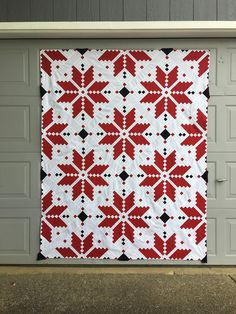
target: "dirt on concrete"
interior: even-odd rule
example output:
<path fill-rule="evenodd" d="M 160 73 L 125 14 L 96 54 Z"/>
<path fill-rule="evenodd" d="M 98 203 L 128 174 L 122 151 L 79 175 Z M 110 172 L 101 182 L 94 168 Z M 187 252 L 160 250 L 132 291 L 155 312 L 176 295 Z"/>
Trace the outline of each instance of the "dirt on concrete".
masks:
<path fill-rule="evenodd" d="M 114 314 L 129 313 L 174 313 L 223 313 L 232 314 L 236 313 L 236 272 L 228 274 L 224 273 L 213 274 L 192 272 L 179 274 L 172 272 L 160 273 L 147 271 L 137 272 L 105 272 L 99 269 L 95 272 L 83 271 L 81 272 L 63 269 L 56 271 L 33 271 L 29 268 L 27 272 L 7 271 L 0 271 L 0 313 L 82 313 L 97 314 L 110 313 Z"/>

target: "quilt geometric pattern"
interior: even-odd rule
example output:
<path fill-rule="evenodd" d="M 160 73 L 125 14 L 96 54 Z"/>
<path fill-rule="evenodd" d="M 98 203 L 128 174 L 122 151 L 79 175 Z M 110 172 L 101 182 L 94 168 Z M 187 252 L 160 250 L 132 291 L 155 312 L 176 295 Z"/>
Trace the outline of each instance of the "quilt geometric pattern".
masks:
<path fill-rule="evenodd" d="M 78 49 L 41 50 L 40 57 L 42 110 L 42 206 L 40 254 L 45 258 L 86 258 L 127 260 L 132 259 L 190 260 L 202 260 L 206 255 L 206 204 L 207 182 L 207 114 L 209 94 L 208 84 L 209 70 L 209 51 L 201 50 L 184 50 L 167 48 L 158 50 Z"/>

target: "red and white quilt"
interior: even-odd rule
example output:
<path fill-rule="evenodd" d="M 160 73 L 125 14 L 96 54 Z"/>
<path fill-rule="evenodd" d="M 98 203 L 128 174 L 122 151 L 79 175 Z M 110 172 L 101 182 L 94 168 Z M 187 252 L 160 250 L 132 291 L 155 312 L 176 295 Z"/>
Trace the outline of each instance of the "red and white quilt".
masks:
<path fill-rule="evenodd" d="M 40 254 L 46 258 L 90 258 L 127 260 L 132 259 L 201 260 L 207 255 L 206 238 L 207 144 L 207 112 L 209 93 L 208 86 L 209 64 L 209 52 L 204 50 L 178 50 L 172 49 L 142 50 L 61 49 L 63 50 L 40 50 L 42 111 L 42 209 Z"/>

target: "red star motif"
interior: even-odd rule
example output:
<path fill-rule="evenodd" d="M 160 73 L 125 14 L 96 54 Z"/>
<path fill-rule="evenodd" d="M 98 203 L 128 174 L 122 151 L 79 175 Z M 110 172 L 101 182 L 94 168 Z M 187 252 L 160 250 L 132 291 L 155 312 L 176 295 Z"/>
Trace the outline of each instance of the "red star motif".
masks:
<path fill-rule="evenodd" d="M 60 181 L 57 185 L 72 185 L 72 195 L 73 195 L 72 199 L 74 200 L 83 193 L 91 200 L 93 200 L 94 188 L 93 186 L 107 186 L 108 184 L 102 177 L 103 172 L 108 168 L 108 165 L 94 165 L 94 150 L 90 151 L 84 158 L 75 150 L 73 150 L 73 164 L 59 164 L 58 167 L 62 170 L 65 175 Z"/>
<path fill-rule="evenodd" d="M 41 66 L 42 70 L 50 76 L 52 75 L 52 63 L 55 61 L 66 61 L 67 59 L 60 51 L 56 50 L 47 50 L 46 52 L 45 50 L 43 54 L 41 54 L 40 62 L 41 60 Z"/>
<path fill-rule="evenodd" d="M 176 233 L 171 236 L 165 241 L 162 239 L 156 234 L 154 234 L 154 247 L 152 248 L 142 248 L 138 250 L 147 258 L 153 259 L 160 258 L 179 259 L 183 259 L 192 251 L 189 249 L 176 249 Z"/>
<path fill-rule="evenodd" d="M 49 242 L 51 242 L 52 236 L 52 228 L 59 227 L 65 227 L 67 226 L 60 216 L 64 212 L 67 207 L 68 206 L 57 206 L 53 205 L 52 196 L 52 191 L 50 191 L 43 197 L 42 202 L 42 210 L 44 218 L 42 222 L 41 231 L 42 236 Z"/>
<path fill-rule="evenodd" d="M 105 253 L 108 249 L 106 248 L 99 248 L 94 247 L 93 242 L 93 233 L 91 233 L 85 238 L 80 239 L 74 232 L 72 232 L 71 237 L 71 247 L 57 247 L 56 250 L 64 257 L 69 257 L 92 258 L 101 258 Z"/>
<path fill-rule="evenodd" d="M 207 136 L 206 134 L 207 130 L 207 118 L 199 108 L 197 111 L 197 123 L 195 124 L 182 124 L 182 126 L 188 134 L 187 138 L 181 143 L 181 145 L 190 146 L 195 146 L 196 144 L 196 160 L 198 160 L 203 156 L 206 154 L 206 150 L 207 144 L 206 140 Z"/>
<path fill-rule="evenodd" d="M 113 206 L 99 206 L 99 208 L 103 213 L 106 217 L 104 219 L 99 225 L 99 227 L 106 227 L 110 228 L 114 226 L 113 233 L 113 242 L 115 243 L 120 237 L 125 236 L 133 243 L 134 241 L 134 228 L 147 228 L 149 227 L 142 217 L 150 207 L 139 207 L 135 206 L 134 197 L 134 191 L 128 196 L 124 199 L 118 194 L 115 191 L 113 194 Z"/>
<path fill-rule="evenodd" d="M 60 133 L 69 125 L 66 123 L 53 123 L 53 109 L 51 108 L 43 115 L 42 122 L 43 139 L 42 140 L 42 150 L 45 155 L 51 160 L 52 158 L 52 153 L 54 144 L 55 145 L 63 145 L 67 144 L 67 143 Z"/>
<path fill-rule="evenodd" d="M 99 123 L 99 125 L 106 133 L 105 137 L 98 144 L 103 144 L 114 145 L 113 150 L 113 158 L 116 159 L 123 153 L 126 153 L 131 159 L 135 159 L 134 158 L 135 145 L 146 145 L 150 143 L 143 137 L 143 132 L 150 126 L 149 122 L 148 124 L 136 123 L 135 120 L 135 109 L 132 109 L 128 114 L 124 115 L 119 111 L 115 107 L 114 112 L 114 123 Z"/>
<path fill-rule="evenodd" d="M 161 68 L 157 66 L 156 69 L 156 81 L 145 81 L 147 82 L 142 81 L 141 84 L 145 87 L 147 91 L 147 95 L 142 98 L 141 103 L 155 103 L 155 118 L 158 118 L 165 110 L 174 118 L 176 118 L 176 104 L 191 104 L 192 102 L 185 93 L 193 83 L 191 82 L 182 82 L 178 81 L 178 69 L 177 65 L 170 73 L 165 73 Z"/>
<path fill-rule="evenodd" d="M 107 98 L 102 94 L 102 90 L 108 85 L 108 82 L 102 81 L 94 81 L 94 67 L 92 66 L 85 72 L 81 72 L 74 66 L 72 66 L 72 81 L 57 81 L 58 85 L 64 90 L 64 94 L 56 101 L 59 103 L 72 103 L 72 113 L 74 118 L 82 111 L 86 112 L 89 116 L 93 118 L 94 112 L 93 103 L 108 103 Z"/>
<path fill-rule="evenodd" d="M 114 76 L 117 76 L 122 70 L 126 70 L 133 76 L 135 76 L 136 68 L 136 61 L 150 61 L 151 57 L 147 55 L 144 51 L 137 51 L 133 50 L 129 51 L 122 50 L 124 51 L 112 50 L 106 50 L 98 60 L 101 61 L 114 61 Z"/>
<path fill-rule="evenodd" d="M 206 224 L 203 220 L 205 216 L 206 212 L 206 200 L 202 197 L 200 193 L 196 192 L 196 207 L 181 207 L 181 209 L 185 214 L 187 216 L 187 220 L 181 226 L 182 229 L 196 229 L 196 241 L 195 239 L 196 244 L 198 244 L 205 238 L 206 234 Z"/>
<path fill-rule="evenodd" d="M 154 165 L 140 165 L 140 168 L 146 173 L 146 177 L 140 184 L 140 186 L 154 186 L 154 202 L 161 198 L 162 195 L 166 195 L 173 201 L 175 201 L 175 193 L 176 187 L 190 187 L 190 184 L 185 180 L 184 175 L 191 167 L 189 166 L 176 166 L 176 152 L 174 151 L 166 158 L 160 155 L 158 151 L 155 151 L 154 160 Z"/>
<path fill-rule="evenodd" d="M 205 51 L 192 51 L 182 60 L 187 61 L 194 61 L 197 63 L 198 67 L 198 75 L 199 77 L 203 75 L 207 70 L 208 72 L 209 62 L 209 54 L 205 55 Z"/>

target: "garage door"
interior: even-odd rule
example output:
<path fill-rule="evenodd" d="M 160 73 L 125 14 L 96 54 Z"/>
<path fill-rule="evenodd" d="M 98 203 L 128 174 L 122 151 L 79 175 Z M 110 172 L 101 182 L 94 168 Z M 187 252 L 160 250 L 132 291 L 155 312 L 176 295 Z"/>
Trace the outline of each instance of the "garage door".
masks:
<path fill-rule="evenodd" d="M 39 48 L 77 48 L 81 47 L 102 48 L 161 48 L 165 47 L 188 48 L 207 48 L 211 50 L 210 80 L 209 127 L 208 146 L 208 166 L 209 174 L 208 197 L 208 264 L 236 264 L 236 41 L 232 39 L 202 39 L 186 40 L 176 39 L 170 40 L 148 39 L 108 39 L 91 40 L 1 40 L 0 45 L 0 264 L 10 264 L 85 263 L 109 263 L 106 261 L 56 260 L 36 261 L 39 250 L 40 204 L 40 108 L 39 83 L 40 79 L 39 66 Z M 165 261 L 156 262 L 150 261 L 141 263 L 156 264 L 163 264 Z M 132 264 L 139 262 L 133 261 L 127 263 Z"/>

